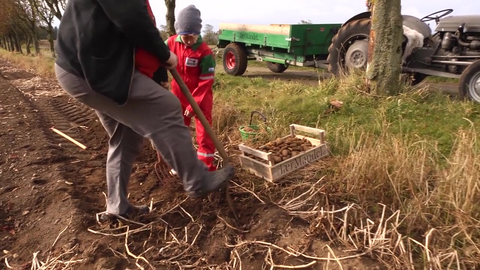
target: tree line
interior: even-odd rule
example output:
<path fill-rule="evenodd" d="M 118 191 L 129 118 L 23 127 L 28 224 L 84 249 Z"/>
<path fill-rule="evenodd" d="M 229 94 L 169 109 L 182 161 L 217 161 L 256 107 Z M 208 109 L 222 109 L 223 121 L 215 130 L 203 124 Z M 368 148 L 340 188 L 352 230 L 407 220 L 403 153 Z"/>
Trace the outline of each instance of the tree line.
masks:
<path fill-rule="evenodd" d="M 62 17 L 62 12 L 65 8 L 66 0 L 2 0 L 0 3 L 0 46 L 9 51 L 13 51 L 23 53 L 22 44 L 26 44 L 26 54 L 40 54 L 39 40 L 45 38 L 49 41 L 51 54 L 54 55 L 54 42 L 57 29 L 53 26 L 53 22 L 56 17 L 60 21 Z M 30 50 L 33 44 L 34 53 Z"/>
<path fill-rule="evenodd" d="M 48 40 L 49 44 L 49 49 L 53 57 L 55 57 L 55 42 L 58 28 L 52 25 L 55 19 L 61 20 L 66 4 L 67 0 L 0 0 L 0 47 L 8 51 L 13 52 L 30 55 L 36 55 L 40 54 L 40 40 Z M 165 0 L 166 12 L 166 25 L 161 25 L 159 28 L 161 35 L 165 39 L 175 34 L 174 24 L 175 20 L 175 0 Z M 208 44 L 215 45 L 218 39 L 218 31 L 214 31 L 214 27 L 209 24 L 205 24 L 203 31 L 203 38 Z"/>

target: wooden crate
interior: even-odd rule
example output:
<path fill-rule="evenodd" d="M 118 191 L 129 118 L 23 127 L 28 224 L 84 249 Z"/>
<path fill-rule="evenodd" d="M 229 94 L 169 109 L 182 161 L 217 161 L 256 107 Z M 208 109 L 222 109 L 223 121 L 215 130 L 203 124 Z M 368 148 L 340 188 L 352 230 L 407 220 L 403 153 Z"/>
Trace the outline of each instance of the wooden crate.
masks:
<path fill-rule="evenodd" d="M 324 141 L 325 131 L 323 130 L 300 125 L 292 124 L 290 127 L 290 135 L 283 137 L 286 138 L 293 136 L 302 139 L 304 138 L 310 141 L 314 147 L 302 153 L 276 164 L 273 164 L 272 152 L 270 153 L 255 149 L 245 145 L 243 143 L 238 146 L 242 153 L 239 157 L 242 168 L 247 170 L 257 176 L 272 182 L 276 181 L 297 170 L 328 155 L 328 149 Z M 295 133 L 296 130 L 316 135 L 318 139 L 300 135 Z M 249 154 L 264 160 L 266 163 L 261 162 L 245 155 L 245 154 Z"/>

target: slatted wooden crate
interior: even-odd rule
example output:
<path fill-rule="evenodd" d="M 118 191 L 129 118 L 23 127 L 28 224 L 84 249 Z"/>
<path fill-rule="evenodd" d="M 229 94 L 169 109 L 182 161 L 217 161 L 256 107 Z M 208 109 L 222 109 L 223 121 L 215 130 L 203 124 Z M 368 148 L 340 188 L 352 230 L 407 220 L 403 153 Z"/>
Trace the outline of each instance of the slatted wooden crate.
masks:
<path fill-rule="evenodd" d="M 268 181 L 274 182 L 293 172 L 310 164 L 328 155 L 328 148 L 324 141 L 325 134 L 324 130 L 304 126 L 295 124 L 290 124 L 290 135 L 283 137 L 282 140 L 292 136 L 302 139 L 307 139 L 313 146 L 313 147 L 304 152 L 276 164 L 274 164 L 272 154 L 267 152 L 252 148 L 242 143 L 238 146 L 241 153 L 239 157 L 242 168 L 246 169 L 251 173 Z M 315 135 L 318 139 L 306 136 L 296 134 L 295 130 Z M 262 162 L 250 157 L 246 156 L 246 154 L 252 155 L 264 161 Z"/>

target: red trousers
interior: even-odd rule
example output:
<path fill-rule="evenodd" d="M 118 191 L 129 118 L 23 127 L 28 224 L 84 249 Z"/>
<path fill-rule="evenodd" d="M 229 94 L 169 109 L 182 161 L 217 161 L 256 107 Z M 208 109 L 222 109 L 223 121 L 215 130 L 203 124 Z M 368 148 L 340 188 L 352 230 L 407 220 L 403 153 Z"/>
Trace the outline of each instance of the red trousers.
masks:
<path fill-rule="evenodd" d="M 205 163 L 209 171 L 215 171 L 216 167 L 214 164 L 214 159 L 215 147 L 213 142 L 206 131 L 200 120 L 196 116 L 195 118 L 196 140 L 198 147 L 197 153 L 198 157 L 201 161 Z M 211 110 L 207 110 L 202 107 L 202 111 L 209 124 L 212 125 L 212 117 Z M 191 123 L 191 118 L 185 117 L 184 115 L 184 122 L 187 127 L 189 127 Z M 182 111 L 185 111 L 186 106 L 182 105 Z"/>

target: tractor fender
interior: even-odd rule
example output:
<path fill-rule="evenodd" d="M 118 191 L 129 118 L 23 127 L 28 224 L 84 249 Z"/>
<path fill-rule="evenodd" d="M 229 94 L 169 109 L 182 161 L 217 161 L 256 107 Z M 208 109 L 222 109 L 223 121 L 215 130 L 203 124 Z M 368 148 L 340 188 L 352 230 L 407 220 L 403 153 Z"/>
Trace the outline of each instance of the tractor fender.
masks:
<path fill-rule="evenodd" d="M 429 26 L 424 22 L 422 22 L 419 18 L 409 15 L 402 15 L 404 25 L 419 32 L 420 33 L 426 38 L 431 36 L 431 30 Z M 370 11 L 366 11 L 358 14 L 352 17 L 346 21 L 343 25 L 345 25 L 353 21 L 361 19 L 369 18 L 371 17 L 371 13 Z"/>
<path fill-rule="evenodd" d="M 431 28 L 426 23 L 422 21 L 418 18 L 410 15 L 402 15 L 403 19 L 403 25 L 415 30 L 424 36 L 424 38 L 429 38 L 431 35 Z"/>
<path fill-rule="evenodd" d="M 352 21 L 353 21 L 366 18 L 370 18 L 371 16 L 371 12 L 369 11 L 365 12 L 363 12 L 356 15 L 352 17 L 345 22 L 344 23 L 343 25 L 345 25 Z"/>

